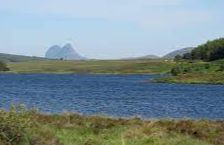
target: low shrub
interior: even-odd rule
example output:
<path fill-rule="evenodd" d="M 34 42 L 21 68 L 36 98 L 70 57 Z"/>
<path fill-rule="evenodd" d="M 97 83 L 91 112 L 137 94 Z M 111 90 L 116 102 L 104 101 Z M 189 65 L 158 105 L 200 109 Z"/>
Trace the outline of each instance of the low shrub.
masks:
<path fill-rule="evenodd" d="M 31 123 L 28 113 L 26 113 L 25 109 L 21 106 L 17 107 L 11 107 L 9 111 L 7 112 L 0 110 L 0 142 L 1 142 L 8 145 L 20 144 L 21 143 L 26 139 L 25 129 L 29 127 L 30 127 Z"/>
<path fill-rule="evenodd" d="M 9 71 L 9 69 L 5 63 L 1 61 L 0 62 L 0 71 Z"/>
<path fill-rule="evenodd" d="M 0 145 L 58 145 L 59 143 L 52 132 L 42 127 L 43 125 L 38 123 L 36 113 L 35 111 L 27 111 L 24 106 L 19 105 L 21 106 L 12 106 L 7 112 L 3 110 L 0 110 Z"/>
<path fill-rule="evenodd" d="M 219 67 L 218 71 L 224 71 L 224 64 L 221 64 Z"/>
<path fill-rule="evenodd" d="M 178 66 L 171 69 L 171 74 L 174 76 L 176 76 L 182 73 L 182 71 L 181 67 Z"/>

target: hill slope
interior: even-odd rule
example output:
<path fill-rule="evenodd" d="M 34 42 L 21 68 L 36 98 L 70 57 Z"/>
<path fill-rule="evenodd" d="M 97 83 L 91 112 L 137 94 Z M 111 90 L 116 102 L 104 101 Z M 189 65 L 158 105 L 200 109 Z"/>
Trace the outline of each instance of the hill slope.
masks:
<path fill-rule="evenodd" d="M 160 56 L 152 55 L 145 55 L 147 56 L 138 57 L 138 59 L 158 59 L 159 57 Z"/>
<path fill-rule="evenodd" d="M 158 59 L 161 57 L 154 55 L 148 55 L 144 56 L 136 57 L 132 57 L 121 59 L 122 60 L 135 60 L 148 59 Z"/>
<path fill-rule="evenodd" d="M 46 58 L 38 57 L 30 56 L 16 55 L 10 54 L 0 53 L 0 61 L 9 62 L 23 62 L 27 61 L 40 60 L 47 60 Z"/>
<path fill-rule="evenodd" d="M 186 53 L 192 52 L 191 51 L 195 48 L 191 47 L 186 47 L 188 48 L 185 48 L 171 52 L 167 54 L 164 56 L 163 57 L 163 58 L 172 59 L 176 57 L 174 56 L 181 55 L 181 56 L 184 55 Z"/>

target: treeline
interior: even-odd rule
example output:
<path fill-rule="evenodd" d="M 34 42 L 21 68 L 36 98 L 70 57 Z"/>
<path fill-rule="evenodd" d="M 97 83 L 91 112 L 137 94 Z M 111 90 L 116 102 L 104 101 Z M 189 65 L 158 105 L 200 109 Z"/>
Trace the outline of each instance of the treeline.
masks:
<path fill-rule="evenodd" d="M 9 69 L 5 63 L 1 61 L 0 62 L 0 71 L 9 71 Z"/>
<path fill-rule="evenodd" d="M 214 41 L 209 41 L 205 44 L 199 46 L 194 49 L 189 53 L 187 53 L 182 56 L 177 56 L 176 55 L 175 60 L 183 59 L 188 60 L 195 60 L 212 61 L 222 59 L 224 59 L 224 38 L 219 38 L 221 39 L 212 40 Z"/>

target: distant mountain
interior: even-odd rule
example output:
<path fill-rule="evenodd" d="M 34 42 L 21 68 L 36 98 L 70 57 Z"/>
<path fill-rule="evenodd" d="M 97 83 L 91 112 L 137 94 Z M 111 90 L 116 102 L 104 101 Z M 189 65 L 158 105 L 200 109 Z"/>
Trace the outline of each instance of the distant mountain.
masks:
<path fill-rule="evenodd" d="M 186 53 L 192 52 L 191 51 L 195 48 L 193 47 L 189 47 L 185 48 L 171 52 L 167 54 L 164 56 L 162 57 L 164 58 L 171 59 L 176 57 L 174 56 L 181 55 L 181 56 L 184 55 Z"/>
<path fill-rule="evenodd" d="M 16 55 L 10 54 L 0 53 L 0 61 L 9 62 L 22 62 L 26 61 L 39 60 L 47 60 L 46 58 L 40 57 L 30 56 Z"/>
<path fill-rule="evenodd" d="M 60 53 L 61 49 L 61 47 L 57 45 L 53 45 L 55 46 L 50 47 L 46 53 L 45 56 L 47 58 L 54 59 L 58 58 L 58 54 Z"/>
<path fill-rule="evenodd" d="M 125 58 L 122 60 L 130 60 L 143 59 L 158 59 L 161 57 L 154 55 L 148 55 L 139 57 L 133 57 Z"/>
<path fill-rule="evenodd" d="M 61 47 L 57 45 L 55 45 L 49 48 L 45 55 L 46 58 L 53 59 L 57 59 L 72 60 L 83 60 L 87 58 L 83 57 L 76 52 L 74 48 L 73 48 L 71 44 L 67 43 L 69 44 L 64 45 L 66 46 Z"/>
<path fill-rule="evenodd" d="M 147 56 L 138 57 L 141 59 L 157 59 L 161 57 L 154 55 L 145 55 Z"/>

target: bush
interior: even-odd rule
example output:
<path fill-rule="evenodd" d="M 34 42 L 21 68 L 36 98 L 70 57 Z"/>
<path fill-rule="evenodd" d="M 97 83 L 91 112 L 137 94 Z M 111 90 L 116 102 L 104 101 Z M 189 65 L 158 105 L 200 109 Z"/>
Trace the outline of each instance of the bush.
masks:
<path fill-rule="evenodd" d="M 218 71 L 224 71 L 224 64 L 221 64 L 219 67 Z"/>
<path fill-rule="evenodd" d="M 178 67 L 175 67 L 171 69 L 171 73 L 173 76 L 177 76 L 178 74 L 182 73 L 182 71 L 181 67 L 177 66 Z"/>
<path fill-rule="evenodd" d="M 174 61 L 180 61 L 182 58 L 182 56 L 180 55 L 176 55 L 174 59 Z"/>
<path fill-rule="evenodd" d="M 11 107 L 11 109 L 7 112 L 0 110 L 0 142 L 2 142 L 4 144 L 11 145 L 18 144 L 22 143 L 26 136 L 25 135 L 25 128 L 29 127 L 30 123 L 30 120 L 27 113 L 25 113 L 24 108 L 20 106 L 18 107 Z"/>
<path fill-rule="evenodd" d="M 192 68 L 191 67 L 187 67 L 183 69 L 183 73 L 188 73 L 192 72 Z"/>
<path fill-rule="evenodd" d="M 205 64 L 205 69 L 209 69 L 210 67 L 210 65 L 209 64 Z"/>
<path fill-rule="evenodd" d="M 42 120 L 36 120 L 39 116 L 36 111 L 37 110 L 32 110 L 28 111 L 25 107 L 20 105 L 21 106 L 12 106 L 9 111 L 0 110 L 0 145 L 60 145 L 59 141 L 58 140 L 55 136 L 50 127 L 46 127 L 42 124 L 38 123 Z"/>
<path fill-rule="evenodd" d="M 9 71 L 9 69 L 6 65 L 5 63 L 0 61 L 0 71 Z"/>

